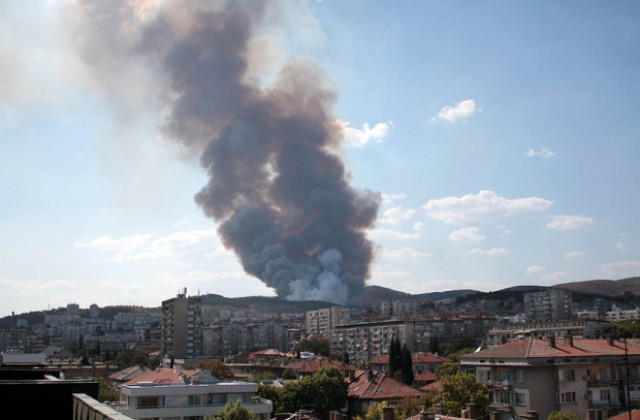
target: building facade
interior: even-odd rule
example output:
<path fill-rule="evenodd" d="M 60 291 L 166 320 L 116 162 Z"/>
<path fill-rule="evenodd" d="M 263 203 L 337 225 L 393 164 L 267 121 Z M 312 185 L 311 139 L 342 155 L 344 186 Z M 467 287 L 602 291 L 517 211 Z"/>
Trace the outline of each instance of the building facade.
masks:
<path fill-rule="evenodd" d="M 461 365 L 464 372 L 473 373 L 478 381 L 487 385 L 491 394 L 491 420 L 517 419 L 526 415 L 530 411 L 537 411 L 541 419 L 547 418 L 552 411 L 569 411 L 575 413 L 579 418 L 602 419 L 623 410 L 640 405 L 640 342 L 630 339 L 628 343 L 610 339 L 581 339 L 570 337 L 562 340 L 551 337 L 547 340 L 530 337 L 496 347 L 462 356 Z"/>
<path fill-rule="evenodd" d="M 334 326 L 342 324 L 349 324 L 351 317 L 351 309 L 339 306 L 335 306 L 336 307 L 318 309 L 306 312 L 306 328 L 307 336 L 314 337 L 329 337 Z"/>
<path fill-rule="evenodd" d="M 164 419 L 185 420 L 203 418 L 206 414 L 217 415 L 223 411 L 227 403 L 240 402 L 255 415 L 257 420 L 268 420 L 273 409 L 272 401 L 256 397 L 258 387 L 257 383 L 241 382 L 222 382 L 212 377 L 205 371 L 183 371 L 171 369 L 159 369 L 154 372 L 150 372 L 120 386 L 120 403 L 111 405 L 117 411 L 133 419 Z"/>
<path fill-rule="evenodd" d="M 575 320 L 553 321 L 541 321 L 516 323 L 498 324 L 491 328 L 487 334 L 487 347 L 496 347 L 506 343 L 522 339 L 528 337 L 535 337 L 545 339 L 551 337 L 559 338 L 572 336 L 575 338 L 588 338 L 593 339 L 603 337 L 609 333 L 611 328 L 610 322 L 602 320 L 590 319 L 573 319 Z"/>
<path fill-rule="evenodd" d="M 186 296 L 186 288 L 176 296 L 176 297 L 162 302 L 162 322 L 161 327 L 162 349 L 162 354 L 165 359 L 181 359 L 192 360 L 202 355 L 202 332 L 201 309 L 201 298 L 198 296 Z"/>
<path fill-rule="evenodd" d="M 523 296 L 526 317 L 527 321 L 533 321 L 538 320 L 551 321 L 564 320 L 573 318 L 572 307 L 572 296 L 571 292 L 557 289 L 544 290 L 544 291 L 529 293 L 524 293 Z"/>

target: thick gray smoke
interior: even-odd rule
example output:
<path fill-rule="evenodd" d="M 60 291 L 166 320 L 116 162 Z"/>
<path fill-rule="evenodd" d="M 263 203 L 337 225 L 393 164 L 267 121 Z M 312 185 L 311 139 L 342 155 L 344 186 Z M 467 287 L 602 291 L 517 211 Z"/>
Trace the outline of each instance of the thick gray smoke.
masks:
<path fill-rule="evenodd" d="M 322 300 L 344 304 L 361 292 L 370 273 L 373 251 L 365 231 L 374 224 L 380 202 L 379 193 L 356 190 L 349 185 L 345 165 L 336 153 L 342 143 L 342 130 L 331 110 L 336 95 L 322 72 L 310 62 L 293 60 L 285 64 L 272 84 L 263 88 L 248 73 L 252 63 L 251 45 L 272 5 L 262 2 L 231 1 L 212 7 L 199 7 L 190 2 L 175 8 L 164 7 L 138 26 L 136 41 L 127 53 L 149 65 L 169 109 L 162 129 L 165 134 L 201 155 L 200 160 L 210 179 L 195 198 L 206 214 L 217 222 L 223 243 L 237 254 L 245 271 L 261 280 L 283 297 L 294 300 Z M 121 16 L 126 3 L 108 6 L 112 15 Z"/>

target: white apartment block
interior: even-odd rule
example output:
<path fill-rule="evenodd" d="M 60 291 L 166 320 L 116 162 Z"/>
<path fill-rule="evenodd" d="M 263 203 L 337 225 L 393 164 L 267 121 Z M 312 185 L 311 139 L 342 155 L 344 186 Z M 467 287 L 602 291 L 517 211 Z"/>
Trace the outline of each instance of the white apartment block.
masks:
<path fill-rule="evenodd" d="M 331 333 L 332 328 L 337 325 L 348 324 L 351 318 L 351 312 L 349 308 L 338 306 L 329 308 L 325 308 L 306 312 L 306 317 L 307 335 L 314 337 L 329 337 Z"/>
<path fill-rule="evenodd" d="M 639 320 L 640 318 L 640 309 L 638 308 L 628 310 L 615 310 L 606 312 L 606 320 L 609 321 Z"/>

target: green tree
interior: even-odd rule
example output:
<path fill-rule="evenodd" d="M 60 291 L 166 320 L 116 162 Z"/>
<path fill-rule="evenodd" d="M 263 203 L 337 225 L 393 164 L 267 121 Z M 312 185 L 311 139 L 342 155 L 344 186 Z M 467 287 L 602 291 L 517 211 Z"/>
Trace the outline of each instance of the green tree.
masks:
<path fill-rule="evenodd" d="M 260 398 L 267 399 L 272 401 L 273 407 L 272 418 L 274 413 L 283 412 L 281 401 L 281 392 L 278 388 L 268 385 L 259 384 L 257 394 Z"/>
<path fill-rule="evenodd" d="M 473 374 L 458 373 L 451 376 L 446 376 L 441 379 L 442 384 L 437 396 L 437 400 L 444 406 L 446 415 L 459 417 L 462 411 L 466 406 L 467 403 L 476 403 L 480 418 L 488 414 L 488 408 L 490 401 L 490 397 L 489 392 L 486 386 L 478 382 Z"/>
<path fill-rule="evenodd" d="M 460 372 L 460 367 L 459 363 L 453 362 L 445 362 L 435 368 L 435 373 L 439 380 L 446 376 L 451 376 L 456 374 Z"/>
<path fill-rule="evenodd" d="M 311 352 L 317 355 L 320 354 L 328 357 L 330 354 L 330 344 L 329 339 L 322 338 L 304 339 L 304 338 L 300 340 L 298 347 L 298 351 L 304 351 Z"/>
<path fill-rule="evenodd" d="M 93 379 L 98 382 L 99 386 L 99 393 L 98 397 L 99 401 L 119 401 L 119 394 L 110 381 L 104 377 L 97 377 Z"/>
<path fill-rule="evenodd" d="M 576 414 L 572 412 L 568 411 L 552 411 L 547 418 L 547 420 L 580 420 L 580 417 Z"/>
<path fill-rule="evenodd" d="M 414 377 L 413 372 L 412 359 L 412 355 L 405 343 L 402 348 L 401 357 L 401 365 L 402 381 L 409 386 L 412 385 Z"/>
<path fill-rule="evenodd" d="M 255 418 L 255 414 L 248 409 L 240 400 L 235 402 L 227 402 L 224 408 L 218 415 L 214 416 L 208 414 L 205 416 L 205 420 L 252 420 Z"/>
<path fill-rule="evenodd" d="M 611 333 L 614 338 L 636 338 L 640 337 L 640 324 L 635 320 L 625 320 L 623 321 L 619 321 L 611 322 Z"/>
<path fill-rule="evenodd" d="M 293 370 L 289 369 L 285 369 L 283 373 L 282 378 L 286 380 L 290 380 L 297 379 L 297 376 Z"/>
<path fill-rule="evenodd" d="M 347 385 L 341 371 L 333 367 L 324 367 L 312 376 L 307 376 L 296 382 L 287 383 L 280 392 L 280 400 L 279 411 L 286 412 L 294 412 L 300 409 L 312 409 L 323 419 L 328 419 L 331 411 L 341 410 L 345 407 L 347 399 Z"/>
<path fill-rule="evenodd" d="M 389 376 L 393 378 L 395 376 L 396 372 L 400 372 L 402 368 L 402 350 L 399 339 L 395 336 L 391 341 L 388 356 L 389 354 L 388 371 Z"/>

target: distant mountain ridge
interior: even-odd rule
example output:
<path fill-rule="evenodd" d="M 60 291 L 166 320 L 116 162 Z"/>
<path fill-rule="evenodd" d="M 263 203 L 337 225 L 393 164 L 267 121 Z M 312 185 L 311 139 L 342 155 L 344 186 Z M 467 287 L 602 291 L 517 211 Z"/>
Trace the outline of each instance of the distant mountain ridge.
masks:
<path fill-rule="evenodd" d="M 568 290 L 576 293 L 573 300 L 594 297 L 619 297 L 628 292 L 640 296 L 640 276 L 614 280 L 591 280 L 559 284 L 552 286 L 538 286 L 528 285 L 516 286 L 490 292 L 483 292 L 475 290 L 465 289 L 417 294 L 403 292 L 380 286 L 366 286 L 357 306 L 364 306 L 383 301 L 412 299 L 433 302 L 445 300 L 455 300 L 460 301 L 479 299 L 500 299 L 506 296 L 519 296 L 523 293 L 545 290 L 552 288 Z M 277 297 L 254 296 L 244 297 L 226 297 L 215 294 L 202 295 L 203 303 L 231 309 L 242 309 L 248 312 L 262 312 L 296 313 L 333 306 L 332 302 L 312 301 L 291 301 Z M 115 305 L 101 308 L 101 313 L 105 316 L 109 317 L 118 312 L 144 311 L 150 309 L 156 309 L 160 308 L 160 302 L 157 308 L 146 308 L 134 306 Z M 30 325 L 43 322 L 44 313 L 56 313 L 65 309 L 58 308 L 14 315 L 20 318 L 27 318 Z M 0 319 L 0 328 L 7 328 L 10 324 L 10 315 Z"/>
<path fill-rule="evenodd" d="M 577 282 L 565 283 L 552 286 L 555 288 L 607 296 L 614 296 L 624 294 L 626 291 L 640 296 L 640 276 L 614 280 L 592 280 Z"/>

